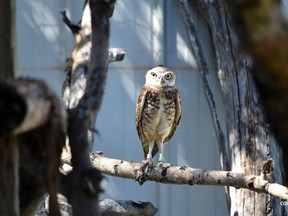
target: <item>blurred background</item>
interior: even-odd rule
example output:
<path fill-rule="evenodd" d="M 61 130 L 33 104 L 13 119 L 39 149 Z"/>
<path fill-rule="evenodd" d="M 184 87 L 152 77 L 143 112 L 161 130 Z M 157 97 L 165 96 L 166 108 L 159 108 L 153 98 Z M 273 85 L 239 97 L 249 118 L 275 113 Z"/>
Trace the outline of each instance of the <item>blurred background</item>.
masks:
<path fill-rule="evenodd" d="M 143 153 L 141 144 L 136 131 L 135 122 L 135 106 L 139 92 L 145 81 L 146 71 L 159 64 L 163 64 L 173 70 L 177 77 L 176 83 L 182 98 L 183 113 L 179 129 L 166 147 L 164 153 L 166 160 L 176 166 L 184 165 L 203 169 L 220 170 L 219 153 L 209 108 L 201 86 L 200 74 L 191 50 L 187 34 L 175 1 L 155 0 L 122 0 L 117 1 L 111 23 L 110 48 L 125 48 L 127 53 L 123 61 L 111 63 L 109 67 L 106 89 L 101 109 L 97 119 L 96 128 L 99 132 L 95 139 L 94 150 L 104 151 L 104 156 L 125 160 L 139 162 L 143 160 Z M 74 46 L 74 40 L 72 34 L 62 21 L 59 9 L 65 9 L 68 16 L 77 23 L 81 17 L 83 1 L 61 0 L 42 1 L 36 0 L 17 0 L 17 76 L 31 77 L 45 80 L 52 89 L 61 97 L 61 89 L 64 78 L 64 64 Z M 151 201 L 159 210 L 157 215 L 161 216 L 190 215 L 228 215 L 228 211 L 223 187 L 208 186 L 166 185 L 153 182 L 147 182 L 142 186 L 133 180 L 107 176 L 102 184 L 104 191 L 101 195 L 101 199 L 108 198 L 119 200 L 128 200 Z M 201 33 L 201 44 L 210 62 L 208 66 L 209 70 L 207 77 L 214 96 L 223 131 L 225 132 L 224 108 L 214 66 L 214 58 L 210 38 L 210 34 L 199 14 L 191 9 L 196 20 L 197 31 Z"/>

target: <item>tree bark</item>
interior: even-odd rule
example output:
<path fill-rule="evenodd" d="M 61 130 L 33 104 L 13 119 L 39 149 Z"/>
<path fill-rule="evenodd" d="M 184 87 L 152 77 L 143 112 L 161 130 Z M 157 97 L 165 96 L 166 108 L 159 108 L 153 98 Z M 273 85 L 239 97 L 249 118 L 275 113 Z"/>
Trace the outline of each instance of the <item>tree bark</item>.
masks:
<path fill-rule="evenodd" d="M 217 67 L 217 72 L 221 87 L 226 111 L 226 122 L 227 134 L 226 138 L 227 144 L 219 151 L 228 153 L 227 157 L 231 171 L 250 173 L 255 175 L 259 175 L 263 161 L 270 157 L 280 166 L 275 166 L 275 171 L 271 181 L 282 182 L 281 163 L 281 156 L 278 152 L 276 143 L 264 119 L 262 108 L 259 101 L 252 75 L 252 71 L 255 70 L 253 62 L 250 57 L 241 52 L 236 34 L 231 26 L 229 16 L 224 7 L 223 1 L 219 0 L 211 1 L 194 0 L 196 1 L 190 1 L 190 7 L 196 7 L 201 13 L 206 23 L 211 30 L 211 38 L 214 45 Z M 260 194 L 245 190 L 238 190 L 230 187 L 228 193 L 231 200 L 230 214 L 233 215 L 279 215 L 285 210 L 280 208 L 280 200 L 272 198 L 264 194 Z M 191 37 L 195 42 L 199 36 L 196 31 L 188 31 L 195 22 L 191 21 L 185 23 L 189 34 L 193 34 Z M 203 52 L 200 44 L 194 50 L 194 55 L 198 55 Z M 199 68 L 204 68 L 208 61 L 202 61 L 197 60 Z M 177 1 L 181 4 L 188 5 L 188 1 Z M 185 21 L 188 17 L 183 17 Z M 191 15 L 189 19 L 193 19 Z M 228 207 L 230 203 L 228 199 Z"/>
<path fill-rule="evenodd" d="M 259 97 L 252 75 L 253 70 L 255 70 L 254 65 L 250 57 L 243 53 L 239 47 L 239 42 L 228 15 L 222 1 L 215 1 L 214 4 L 207 4 L 208 13 L 210 18 L 211 30 L 218 66 L 218 75 L 222 89 L 223 96 L 226 109 L 226 121 L 228 144 L 230 149 L 231 161 L 231 171 L 241 171 L 258 175 L 261 169 L 260 164 L 269 157 L 273 158 L 275 165 L 275 171 L 271 180 L 281 183 L 283 182 L 281 155 L 277 152 L 271 149 L 277 149 L 277 145 L 264 118 L 262 106 L 260 104 Z M 263 194 L 257 194 L 249 191 L 237 190 L 230 188 L 231 206 L 230 215 L 280 215 L 284 213 L 286 209 L 280 207 L 280 199 L 275 199 Z"/>
<path fill-rule="evenodd" d="M 12 80 L 14 78 L 15 72 L 15 36 L 16 38 L 15 31 L 16 20 L 15 11 L 15 0 L 11 0 L 9 1 L 1 1 L 0 6 L 0 12 L 1 16 L 0 23 L 1 28 L 0 29 L 0 39 L 1 37 L 0 44 L 0 57 L 1 61 L 0 68 L 0 81 L 8 80 Z"/>
<path fill-rule="evenodd" d="M 1 114 L 0 119 L 1 123 L 0 130 L 0 135 L 5 135 L 9 134 L 14 135 L 18 135 L 32 130 L 44 124 L 48 120 L 53 103 L 47 90 L 48 90 L 42 82 L 30 79 L 17 79 L 10 82 L 0 83 L 0 104 L 1 102 L 0 110 Z"/>
<path fill-rule="evenodd" d="M 53 94 L 43 82 L 31 79 L 17 79 L 13 81 L 0 83 L 0 110 L 1 114 L 0 119 L 1 124 L 0 131 L 0 135 L 1 160 L 1 191 L 1 215 L 29 215 L 36 211 L 37 205 L 45 192 L 49 193 L 51 197 L 50 212 L 57 216 L 58 207 L 56 195 L 58 191 L 58 169 L 60 158 L 60 152 L 64 143 L 64 137 L 66 126 L 66 116 L 62 106 L 56 95 Z"/>
<path fill-rule="evenodd" d="M 235 1 L 226 1 L 233 19 L 233 23 L 241 41 L 241 44 L 245 51 L 251 54 L 255 61 L 257 68 L 253 73 L 266 113 L 267 118 L 275 135 L 284 153 L 288 152 L 287 139 L 288 141 L 288 117 L 287 113 L 288 107 L 288 64 L 287 59 L 288 51 L 286 48 L 288 45 L 288 24 L 281 8 L 280 1 L 275 0 L 263 1 Z M 283 155 L 286 179 L 288 175 L 288 158 L 285 154 Z M 285 184 L 288 184 L 287 178 Z"/>
<path fill-rule="evenodd" d="M 109 19 L 113 12 L 115 0 L 106 1 L 104 0 L 91 0 L 85 1 L 85 5 L 79 33 L 75 38 L 77 44 L 67 65 L 67 81 L 64 87 L 64 99 L 65 97 L 69 115 L 68 126 L 68 132 L 69 144 L 71 148 L 73 170 L 63 180 L 62 192 L 67 198 L 73 209 L 73 215 L 99 215 L 98 202 L 98 196 L 101 191 L 100 184 L 102 177 L 101 173 L 92 167 L 89 155 L 93 141 L 93 134 L 90 133 L 101 105 L 106 79 L 108 64 L 108 55 L 110 26 Z M 89 42 L 92 45 L 90 53 L 90 47 Z M 82 52 L 84 48 L 87 52 Z"/>
<path fill-rule="evenodd" d="M 129 200 L 117 200 L 105 199 L 99 201 L 99 207 L 101 211 L 101 215 L 104 216 L 128 216 L 132 215 L 143 216 L 153 216 L 157 214 L 158 209 L 155 207 L 149 202 L 145 202 Z M 72 207 L 69 203 L 68 205 L 66 198 L 63 196 L 58 196 L 58 200 L 60 208 L 61 214 L 63 216 L 72 216 Z M 49 215 L 47 209 L 50 208 L 46 205 L 48 205 L 48 197 L 47 197 L 38 210 L 36 216 L 47 216 Z"/>
<path fill-rule="evenodd" d="M 19 191 L 19 177 L 18 173 L 19 159 L 18 146 L 17 139 L 13 136 L 7 136 L 5 137 L 0 137 L 0 215 L 10 215 L 15 216 L 19 215 L 19 199 L 18 195 Z M 15 70 L 15 54 L 14 50 L 15 46 L 15 0 L 9 1 L 1 1 L 0 4 L 0 39 L 0 57 L 1 61 L 0 66 L 0 81 L 8 80 L 14 78 Z M 0 101 L 0 107 L 2 107 L 2 103 Z"/>
<path fill-rule="evenodd" d="M 19 159 L 18 144 L 16 136 L 10 136 L 5 138 L 0 137 L 0 215 L 10 215 L 15 216 L 19 215 L 19 176 L 18 172 L 19 164 Z"/>
<path fill-rule="evenodd" d="M 275 183 L 271 183 L 271 177 L 273 174 L 273 159 L 269 159 L 261 164 L 261 170 L 258 176 L 242 172 L 207 170 L 198 169 L 186 166 L 176 167 L 168 163 L 158 163 L 149 173 L 144 173 L 145 177 L 145 180 L 154 181 L 165 184 L 178 184 L 201 185 L 229 186 L 238 189 L 247 189 L 254 192 L 268 194 L 274 197 L 285 200 L 288 199 L 288 188 L 282 185 Z M 132 162 L 109 158 L 104 157 L 96 153 L 92 153 L 91 158 L 94 167 L 105 174 L 106 174 L 123 178 L 136 179 L 134 180 L 139 181 L 139 177 L 143 176 L 143 163 Z M 145 182 L 139 182 L 141 184 Z"/>

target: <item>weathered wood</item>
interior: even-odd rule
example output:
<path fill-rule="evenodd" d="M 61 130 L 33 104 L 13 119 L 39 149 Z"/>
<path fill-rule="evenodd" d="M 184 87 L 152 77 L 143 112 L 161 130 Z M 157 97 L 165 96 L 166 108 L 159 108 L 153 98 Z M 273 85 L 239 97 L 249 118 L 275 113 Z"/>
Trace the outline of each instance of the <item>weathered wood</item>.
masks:
<path fill-rule="evenodd" d="M 1 215 L 15 215 L 19 214 L 19 195 L 20 197 L 20 211 L 21 215 L 29 215 L 35 211 L 38 203 L 46 191 L 53 197 L 50 211 L 55 215 L 59 215 L 56 195 L 59 189 L 57 180 L 60 157 L 60 152 L 64 143 L 66 124 L 66 116 L 63 107 L 54 93 L 41 81 L 30 79 L 19 78 L 13 81 L 0 83 L 0 111 L 2 115 L 0 117 L 1 124 L 0 131 L 0 141 L 1 155 L 1 180 L 3 180 L 0 185 L 2 189 L 0 194 L 4 196 L 0 198 L 1 202 L 0 211 Z M 6 207 L 10 209 L 11 213 L 5 210 Z M 10 199 L 16 194 L 14 201 Z M 12 184 L 17 188 L 12 190 Z M 20 161 L 20 165 L 18 167 L 18 161 Z M 9 201 L 9 205 L 4 204 Z M 17 155 L 20 150 L 20 156 Z M 2 188 L 4 188 L 10 191 L 6 191 Z M 12 161 L 14 161 L 14 167 Z M 20 181 L 18 179 L 19 175 Z"/>
<path fill-rule="evenodd" d="M 17 139 L 13 136 L 6 136 L 4 137 L 0 135 L 0 215 L 4 215 L 19 216 L 19 177 L 18 173 L 19 161 L 19 155 L 18 144 Z M 0 66 L 0 81 L 10 80 L 14 78 L 15 70 L 15 25 L 16 21 L 15 4 L 15 0 L 9 1 L 0 1 L 0 39 L 0 57 L 1 61 Z M 2 95 L 0 89 L 0 109 L 3 105 L 1 102 Z M 3 128 L 2 125 L 1 116 L 0 119 L 0 132 Z M 0 116 L 7 114 L 3 113 L 0 111 Z M 3 124 L 8 123 L 9 122 L 3 122 Z M 12 122 L 13 125 L 16 122 Z"/>
<path fill-rule="evenodd" d="M 288 23 L 283 13 L 281 6 L 281 1 L 276 0 L 262 1 L 233 1 L 226 1 L 233 20 L 233 23 L 241 41 L 241 44 L 245 51 L 251 54 L 255 60 L 258 69 L 253 71 L 254 75 L 264 107 L 268 119 L 272 129 L 275 134 L 280 146 L 282 147 L 286 178 L 286 184 L 288 184 L 288 156 L 287 158 L 288 147 L 287 143 L 288 139 L 288 117 L 287 113 L 288 107 L 288 63 L 287 59 L 288 53 Z"/>
<path fill-rule="evenodd" d="M 0 15 L 1 13 L 0 24 L 1 28 L 0 29 L 0 51 L 1 49 L 0 56 L 1 61 L 0 68 L 0 81 L 8 80 L 12 80 L 14 78 L 15 70 L 15 61 L 14 57 L 15 49 L 15 41 L 16 33 L 15 35 L 16 26 L 15 28 L 16 24 L 15 0 L 12 0 L 8 1 L 1 1 L 0 4 Z"/>
<path fill-rule="evenodd" d="M 101 213 L 102 216 L 130 216 L 134 215 L 141 216 L 154 216 L 158 211 L 158 210 L 152 203 L 148 202 L 137 201 L 129 200 L 117 200 L 105 199 L 99 201 L 99 206 Z M 66 198 L 62 195 L 58 195 L 58 200 L 60 208 L 61 214 L 63 216 L 72 216 L 72 206 L 68 203 Z M 46 199 L 39 208 L 37 213 L 36 216 L 48 216 L 49 200 L 48 196 Z"/>
<path fill-rule="evenodd" d="M 78 25 L 74 23 L 67 17 L 65 9 L 60 11 L 63 17 L 63 21 L 70 29 L 75 39 L 76 44 L 68 60 L 67 60 L 65 68 L 66 78 L 63 84 L 62 92 L 67 108 L 71 109 L 76 107 L 83 96 L 85 92 L 88 75 L 89 65 L 91 56 L 92 40 L 91 14 L 88 2 L 89 1 L 85 1 L 84 6 L 82 17 Z M 109 63 L 117 61 L 122 61 L 126 53 L 125 49 L 119 48 L 108 48 L 108 59 Z M 88 140 L 91 150 L 93 145 L 95 128 L 94 127 L 96 118 L 91 118 L 89 128 L 87 132 Z M 111 11 L 107 18 L 109 19 L 112 14 Z M 106 56 L 106 52 L 102 55 Z"/>
<path fill-rule="evenodd" d="M 2 123 L 0 127 L 0 134 L 10 134 L 17 135 L 34 129 L 40 126 L 46 122 L 49 117 L 52 102 L 49 94 L 47 94 L 47 88 L 42 88 L 43 84 L 42 82 L 38 82 L 34 80 L 24 79 L 19 78 L 15 80 L 8 83 L 0 83 L 0 111 L 2 114 L 0 118 Z"/>
<path fill-rule="evenodd" d="M 154 205 L 149 202 L 145 202 L 129 200 L 117 200 L 105 199 L 100 201 L 99 205 L 102 213 L 102 216 L 125 216 L 129 215 L 146 216 L 154 216 L 158 211 L 158 209 L 153 206 Z"/>
<path fill-rule="evenodd" d="M 214 46 L 218 75 L 222 90 L 226 113 L 226 121 L 228 149 L 229 166 L 232 171 L 250 173 L 258 175 L 261 169 L 260 164 L 270 156 L 280 165 L 275 168 L 275 172 L 273 176 L 273 181 L 282 183 L 281 164 L 281 157 L 276 150 L 277 146 L 268 128 L 263 116 L 263 112 L 259 104 L 258 94 L 253 81 L 252 72 L 254 69 L 252 60 L 239 50 L 239 43 L 234 31 L 230 23 L 229 17 L 221 0 L 213 1 L 201 1 L 197 0 L 189 7 L 195 7 L 194 3 L 205 19 L 206 23 L 211 30 L 211 36 Z M 229 188 L 228 194 L 231 199 L 231 207 L 230 211 L 231 215 L 245 215 L 280 214 L 281 210 L 280 203 L 266 195 L 253 193 L 248 191 L 236 190 L 233 188 Z M 189 34 L 193 34 L 190 37 L 193 46 L 196 46 L 194 53 L 197 57 L 202 51 L 200 45 L 195 42 L 199 36 L 196 31 L 189 31 L 193 25 L 193 20 L 189 20 L 185 23 Z M 200 69 L 207 67 L 207 61 L 196 58 Z M 188 8 L 187 1 L 179 1 L 177 2 L 185 2 Z M 184 21 L 188 18 L 184 16 Z"/>
<path fill-rule="evenodd" d="M 31 215 L 35 214 L 36 209 L 44 194 L 48 192 L 51 197 L 51 203 L 49 211 L 54 215 L 59 215 L 59 211 L 57 201 L 57 194 L 59 190 L 58 185 L 58 169 L 60 160 L 61 150 L 65 143 L 66 125 L 66 113 L 59 99 L 48 87 L 43 81 L 32 79 L 28 79 L 20 78 L 7 84 L 17 95 L 24 103 L 23 109 L 25 114 L 22 121 L 18 127 L 10 132 L 14 134 L 16 130 L 19 145 L 20 155 L 20 163 L 19 167 L 20 179 L 20 215 Z M 20 111 L 20 105 L 16 111 Z M 13 102 L 17 104 L 17 100 Z"/>
<path fill-rule="evenodd" d="M 1 149 L 5 148 L 9 149 L 15 153 L 15 158 L 18 162 L 18 152 L 20 149 L 20 166 L 17 165 L 17 176 L 19 169 L 20 177 L 20 193 L 17 188 L 17 199 L 20 195 L 20 210 L 21 215 L 29 215 L 36 211 L 37 205 L 42 198 L 45 192 L 48 192 L 52 198 L 50 211 L 55 215 L 59 215 L 59 211 L 57 205 L 58 179 L 58 169 L 60 158 L 60 153 L 65 141 L 66 125 L 66 113 L 58 98 L 47 86 L 44 82 L 38 80 L 26 78 L 20 78 L 13 81 L 0 83 L 0 111 L 2 115 L 0 117 L 1 124 L 0 131 L 1 141 Z M 0 165 L 7 166 L 9 150 L 2 150 L 4 162 Z M 4 143 L 10 137 L 14 137 L 19 146 L 19 150 L 15 150 L 16 141 Z M 6 172 L 10 173 L 13 169 L 11 163 L 8 171 L 3 172 L 3 182 L 8 181 L 5 178 Z M 14 179 L 10 178 L 9 183 L 19 183 Z M 13 195 L 13 190 L 7 186 L 10 190 Z M 10 199 L 10 204 L 14 203 Z M 11 214 L 2 214 L 6 216 Z M 5 170 L 4 166 L 1 170 Z M 4 190 L 2 194 L 6 194 Z M 17 205 L 19 209 L 19 201 Z"/>
<path fill-rule="evenodd" d="M 68 18 L 65 10 L 60 11 L 63 17 L 63 21 L 70 29 L 75 39 L 76 44 L 69 58 L 66 63 L 65 71 L 66 75 L 66 79 L 63 85 L 63 98 L 65 99 L 67 107 L 71 108 L 76 107 L 83 95 L 85 90 L 86 86 L 88 71 L 88 67 L 90 60 L 91 54 L 92 40 L 91 42 L 92 34 L 90 13 L 90 9 L 88 3 L 84 7 L 82 18 L 80 24 L 75 24 Z M 108 48 L 108 59 L 109 63 L 117 61 L 121 61 L 125 58 L 126 50 L 122 48 Z"/>
<path fill-rule="evenodd" d="M 167 163 L 159 163 L 152 169 L 150 173 L 145 173 L 145 180 L 154 181 L 165 184 L 178 184 L 201 185 L 229 186 L 238 189 L 243 188 L 248 190 L 255 195 L 258 193 L 264 193 L 284 200 L 288 199 L 288 188 L 282 185 L 275 183 L 271 183 L 270 179 L 272 168 L 271 160 L 267 160 L 261 164 L 263 171 L 256 175 L 239 172 L 206 170 L 198 169 L 185 166 L 173 166 Z M 140 163 L 109 158 L 100 155 L 94 152 L 91 156 L 94 167 L 105 174 L 118 177 L 139 180 L 139 176 L 143 175 L 142 167 L 144 163 Z M 268 167 L 270 168 L 264 171 L 263 167 Z"/>
<path fill-rule="evenodd" d="M 1 112 L 0 119 L 1 124 L 0 127 L 0 135 L 5 135 L 12 134 L 12 133 L 23 121 L 25 117 L 27 107 L 25 102 L 23 98 L 21 97 L 12 83 L 7 84 L 9 83 L 0 82 L 0 114 Z"/>
<path fill-rule="evenodd" d="M 98 204 L 98 196 L 101 191 L 100 184 L 102 177 L 101 173 L 93 168 L 89 156 L 93 135 L 89 132 L 93 123 L 94 123 L 101 104 L 105 85 L 108 63 L 108 50 L 110 25 L 109 18 L 112 14 L 114 6 L 115 0 L 91 0 L 86 2 L 80 27 L 80 38 L 74 38 L 79 42 L 73 52 L 67 68 L 67 81 L 64 86 L 64 96 L 69 114 L 68 136 L 71 149 L 73 170 L 63 180 L 65 183 L 62 189 L 62 193 L 66 196 L 73 209 L 73 215 L 99 215 Z M 90 53 L 89 43 L 93 44 Z M 86 53 L 82 49 L 88 49 Z"/>
<path fill-rule="evenodd" d="M 15 216 L 19 215 L 19 176 L 18 172 L 19 164 L 19 157 L 18 142 L 16 136 L 8 136 L 6 137 L 0 137 L 0 195 L 0 215 L 8 215 Z"/>
<path fill-rule="evenodd" d="M 223 2 L 219 0 L 213 3 L 207 3 L 206 5 L 210 20 L 211 34 L 213 39 L 214 47 L 218 64 L 218 75 L 220 82 L 226 110 L 226 125 L 231 157 L 231 170 L 259 175 L 261 168 L 262 161 L 266 160 L 268 155 L 275 161 L 275 172 L 272 180 L 282 184 L 282 176 L 281 171 L 282 169 L 281 158 L 279 154 L 270 150 L 278 147 L 268 127 L 263 114 L 263 110 L 260 104 L 259 97 L 252 75 L 252 71 L 256 70 L 250 57 L 243 53 L 240 49 L 238 39 L 230 21 L 229 16 L 225 10 Z M 282 214 L 285 210 L 281 208 L 279 201 L 262 194 L 253 194 L 247 191 L 237 190 L 230 188 L 231 205 L 230 212 L 232 216 L 236 213 L 239 215 L 265 215 Z"/>

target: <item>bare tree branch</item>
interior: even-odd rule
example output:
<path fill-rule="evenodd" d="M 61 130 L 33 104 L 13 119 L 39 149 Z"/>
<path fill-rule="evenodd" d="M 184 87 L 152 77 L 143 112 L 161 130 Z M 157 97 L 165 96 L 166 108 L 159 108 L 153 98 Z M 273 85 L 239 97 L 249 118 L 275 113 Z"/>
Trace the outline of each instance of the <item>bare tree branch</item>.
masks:
<path fill-rule="evenodd" d="M 88 73 L 90 61 L 91 54 L 92 43 L 92 39 L 91 14 L 90 7 L 87 0 L 85 3 L 81 20 L 78 24 L 75 24 L 67 17 L 65 9 L 60 11 L 63 17 L 63 21 L 70 29 L 75 39 L 76 44 L 72 52 L 70 57 L 67 61 L 65 67 L 66 79 L 63 85 L 62 93 L 68 109 L 74 108 L 78 105 L 84 94 L 86 89 L 87 80 L 89 80 Z M 108 59 L 109 63 L 117 61 L 122 61 L 126 53 L 125 49 L 119 48 L 108 48 Z M 88 131 L 88 141 L 91 148 L 93 143 L 94 137 L 94 127 L 96 118 L 91 117 L 90 122 L 90 127 Z M 95 65 L 99 63 L 97 55 L 93 60 Z M 99 89 L 104 87 L 100 85 L 94 85 L 94 87 Z M 102 79 L 99 83 L 104 85 L 106 80 Z M 109 12 L 108 17 L 105 22 L 107 22 L 112 12 Z M 106 49 L 105 52 L 100 53 L 106 58 Z M 111 6 L 111 11 L 115 6 Z M 99 40 L 103 40 L 105 38 L 99 38 Z M 99 99 L 99 102 L 101 97 L 94 97 Z M 94 74 L 96 77 L 96 73 L 91 73 Z M 84 104 L 88 103 L 86 101 Z M 98 34 L 99 32 L 95 33 Z"/>
<path fill-rule="evenodd" d="M 115 0 L 104 1 L 94 0 L 89 1 L 91 13 L 92 35 L 92 45 L 89 68 L 89 72 L 87 77 L 87 81 L 84 95 L 79 102 L 77 109 L 81 111 L 79 114 L 93 118 L 96 113 L 98 113 L 102 100 L 104 89 L 106 82 L 106 77 L 108 65 L 108 53 L 109 43 L 110 29 L 109 16 L 114 7 Z"/>
<path fill-rule="evenodd" d="M 288 200 L 288 188 L 279 184 L 269 182 L 271 174 L 272 160 L 270 159 L 263 164 L 262 174 L 258 176 L 250 174 L 226 171 L 206 170 L 198 169 L 185 166 L 179 166 L 175 167 L 168 163 L 163 164 L 159 163 L 153 168 L 152 172 L 147 174 L 147 180 L 167 184 L 177 184 L 200 185 L 229 186 L 237 188 L 243 188 L 260 193 L 264 193 L 284 200 Z M 109 175 L 124 178 L 133 179 L 137 179 L 139 175 L 143 174 L 141 170 L 143 163 L 139 163 L 135 162 L 109 158 L 102 156 L 94 152 L 91 156 L 93 166 L 103 173 Z"/>

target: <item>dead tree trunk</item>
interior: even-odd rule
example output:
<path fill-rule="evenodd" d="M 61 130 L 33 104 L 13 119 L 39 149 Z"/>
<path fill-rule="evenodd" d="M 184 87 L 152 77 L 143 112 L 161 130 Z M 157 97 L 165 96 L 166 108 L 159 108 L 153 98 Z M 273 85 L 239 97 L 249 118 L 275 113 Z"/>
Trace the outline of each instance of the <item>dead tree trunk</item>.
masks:
<path fill-rule="evenodd" d="M 259 96 L 253 78 L 252 73 L 255 69 L 254 64 L 251 58 L 240 50 L 238 38 L 234 30 L 231 25 L 231 21 L 222 1 L 215 1 L 214 4 L 210 3 L 207 4 L 207 13 L 209 17 L 212 37 L 217 61 L 218 71 L 218 75 L 222 90 L 226 111 L 226 116 L 227 138 L 230 155 L 230 163 L 232 171 L 243 171 L 248 173 L 259 174 L 263 161 L 270 157 L 274 160 L 274 164 L 278 164 L 274 168 L 274 174 L 271 178 L 271 181 L 283 182 L 282 167 L 282 159 L 278 147 L 265 119 L 264 118 L 262 106 L 260 105 Z M 229 189 L 231 204 L 230 215 L 282 215 L 286 209 L 280 207 L 280 200 L 263 194 L 258 194 L 244 190 L 236 190 L 234 187 Z"/>
<path fill-rule="evenodd" d="M 19 178 L 18 171 L 19 157 L 17 139 L 14 137 L 8 137 L 4 138 L 0 138 L 0 177 L 0 188 L 1 186 L 0 193 L 0 215 L 11 215 L 15 216 L 19 215 L 19 196 L 18 198 Z"/>
<path fill-rule="evenodd" d="M 15 216 L 19 215 L 19 203 L 18 192 L 19 181 L 18 170 L 19 160 L 18 147 L 17 140 L 12 136 L 5 137 L 7 138 L 0 137 L 0 215 L 11 215 Z M 0 67 L 0 81 L 11 79 L 14 77 L 15 70 L 14 66 L 15 62 L 14 57 L 15 35 L 15 0 L 7 1 L 1 1 L 0 6 L 0 27 L 0 56 L 1 60 Z M 3 105 L 0 101 L 0 107 Z"/>
<path fill-rule="evenodd" d="M 263 102 L 265 113 L 279 144 L 283 151 L 283 162 L 285 175 L 285 184 L 288 184 L 288 156 L 285 154 L 288 150 L 287 144 L 288 136 L 288 117 L 287 113 L 288 105 L 288 64 L 287 57 L 288 53 L 286 48 L 288 44 L 288 23 L 281 7 L 281 1 L 274 0 L 268 1 L 250 1 L 249 4 L 244 1 L 235 1 L 226 1 L 233 20 L 233 23 L 241 41 L 241 46 L 254 58 L 257 69 L 253 71 L 254 78 L 256 82 L 262 102 Z"/>
<path fill-rule="evenodd" d="M 102 178 L 101 173 L 93 168 L 89 155 L 93 138 L 91 131 L 101 104 L 105 86 L 108 64 L 108 54 L 110 27 L 109 19 L 113 12 L 115 0 L 106 1 L 102 0 L 86 0 L 82 20 L 80 26 L 73 25 L 67 18 L 64 12 L 62 12 L 65 23 L 73 30 L 72 26 L 76 26 L 74 34 L 77 44 L 72 54 L 67 66 L 67 81 L 64 87 L 64 96 L 69 114 L 68 131 L 69 144 L 71 147 L 72 163 L 73 169 L 64 180 L 62 193 L 66 196 L 73 209 L 73 215 L 99 215 L 98 200 L 99 193 L 101 192 L 100 185 Z"/>
<path fill-rule="evenodd" d="M 185 22 L 192 44 L 195 56 L 198 56 L 198 65 L 204 77 L 208 71 L 207 66 L 207 62 L 204 57 L 192 16 L 190 16 L 188 11 L 184 12 L 184 8 L 193 7 L 197 8 L 201 13 L 211 31 L 211 40 L 213 41 L 216 60 L 216 68 L 222 91 L 226 112 L 226 128 L 227 126 L 226 144 L 221 143 L 220 151 L 223 155 L 222 162 L 228 162 L 228 164 L 222 163 L 224 168 L 232 171 L 249 173 L 259 175 L 263 162 L 271 157 L 278 166 L 274 166 L 274 173 L 271 177 L 271 181 L 282 182 L 282 168 L 281 157 L 275 141 L 264 118 L 262 109 L 252 75 L 252 71 L 255 70 L 252 59 L 241 51 L 239 47 L 239 41 L 231 25 L 230 18 L 221 0 L 211 1 L 190 1 L 191 5 L 186 1 L 179 0 L 179 6 Z M 285 210 L 281 208 L 279 199 L 272 198 L 268 195 L 260 194 L 245 190 L 230 187 L 226 192 L 228 193 L 228 205 L 230 208 L 230 215 L 281 215 Z M 212 113 L 215 111 L 212 105 Z M 211 116 L 215 119 L 215 114 Z"/>
<path fill-rule="evenodd" d="M 13 79 L 14 78 L 15 70 L 15 59 L 14 55 L 15 43 L 15 36 L 16 38 L 15 31 L 16 20 L 15 11 L 15 0 L 10 0 L 12 1 L 2 1 L 0 4 L 0 18 L 1 16 L 0 23 L 0 39 L 1 37 L 0 44 L 0 57 L 1 61 L 0 68 L 0 81 L 9 80 Z"/>
<path fill-rule="evenodd" d="M 1 206 L 1 215 L 30 215 L 37 210 L 37 205 L 42 198 L 45 192 L 49 192 L 51 199 L 49 211 L 55 215 L 59 215 L 56 195 L 58 191 L 58 169 L 61 150 L 64 143 L 66 124 L 65 125 L 66 116 L 60 103 L 56 96 L 51 92 L 43 82 L 30 79 L 17 79 L 13 81 L 0 83 L 0 120 L 1 124 L 0 129 L 0 137 L 1 159 Z M 12 162 L 18 162 L 13 164 Z"/>

